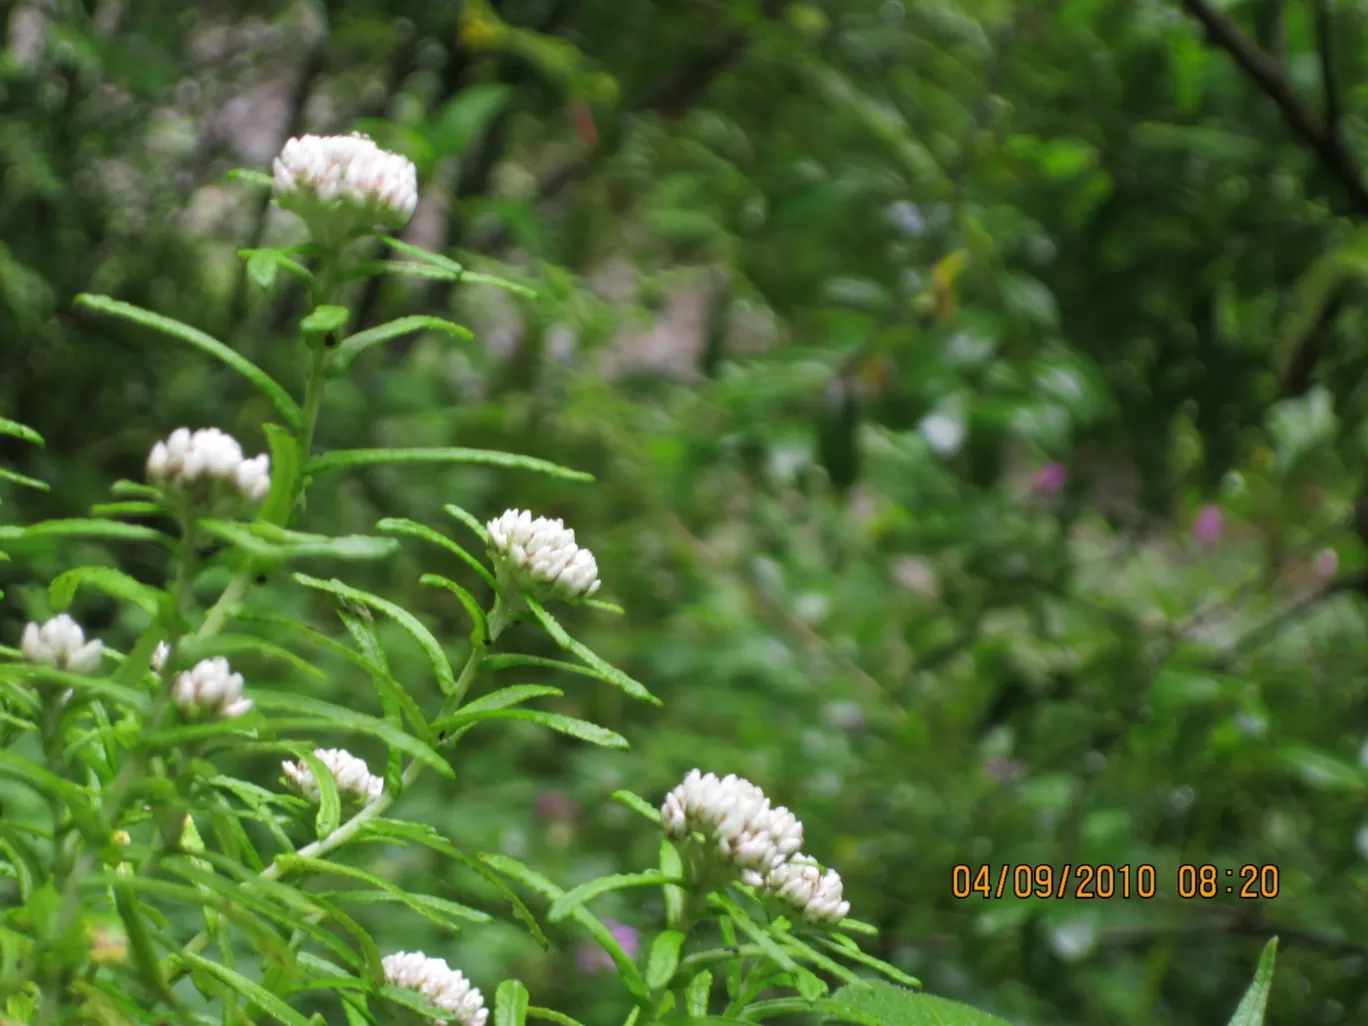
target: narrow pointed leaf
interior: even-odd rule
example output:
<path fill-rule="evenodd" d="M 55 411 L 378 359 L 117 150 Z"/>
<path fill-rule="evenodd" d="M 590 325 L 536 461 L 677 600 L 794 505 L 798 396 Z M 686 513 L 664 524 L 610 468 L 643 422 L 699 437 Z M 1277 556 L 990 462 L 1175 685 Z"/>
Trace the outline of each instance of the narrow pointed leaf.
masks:
<path fill-rule="evenodd" d="M 404 463 L 440 463 L 490 465 L 533 471 L 568 480 L 594 481 L 593 475 L 561 466 L 541 459 L 496 451 L 451 447 L 447 448 L 412 448 L 341 450 L 327 453 L 315 458 L 306 466 L 306 474 L 315 475 L 335 470 Z"/>
<path fill-rule="evenodd" d="M 46 492 L 50 491 L 50 486 L 46 482 L 0 466 L 0 480 L 4 480 L 27 487 Z"/>
<path fill-rule="evenodd" d="M 632 809 L 655 824 L 660 824 L 660 814 L 659 810 L 637 795 L 627 790 L 618 790 L 611 795 L 612 799 Z"/>
<path fill-rule="evenodd" d="M 552 615 L 535 599 L 526 596 L 525 601 L 537 619 L 560 647 L 577 656 L 586 664 L 595 670 L 601 679 L 616 686 L 633 697 L 657 706 L 663 704 L 640 683 L 604 660 L 586 646 L 570 636 Z"/>
<path fill-rule="evenodd" d="M 383 533 L 411 536 L 446 549 L 473 569 L 492 587 L 496 587 L 496 580 L 492 572 L 488 569 L 476 558 L 454 541 L 438 531 L 409 519 L 397 518 L 385 518 L 377 523 L 375 529 Z"/>
<path fill-rule="evenodd" d="M 26 425 L 4 417 L 0 417 L 0 434 L 18 438 L 29 443 L 41 446 L 45 445 L 45 441 L 39 433 Z"/>
<path fill-rule="evenodd" d="M 559 923 L 581 905 L 605 893 L 629 888 L 683 883 L 679 878 L 667 876 L 659 871 L 652 870 L 646 872 L 627 874 L 617 874 L 592 880 L 573 888 L 554 901 L 548 913 L 548 922 Z"/>
<path fill-rule="evenodd" d="M 648 988 L 653 991 L 660 991 L 666 987 L 676 971 L 685 937 L 683 933 L 673 930 L 665 930 L 657 936 L 652 945 L 648 961 L 646 980 Z"/>
<path fill-rule="evenodd" d="M 215 962 L 183 951 L 179 956 L 200 970 L 218 978 L 258 1009 L 288 1026 L 311 1026 L 310 1021 L 283 1001 L 253 981 L 232 969 Z"/>
<path fill-rule="evenodd" d="M 619 734 L 585 720 L 539 710 L 515 709 L 487 709 L 470 712 L 465 708 L 450 716 L 442 718 L 432 725 L 439 732 L 451 731 L 471 723 L 500 719 L 527 721 L 604 747 L 624 750 L 630 748 L 629 743 Z"/>
<path fill-rule="evenodd" d="M 293 506 L 300 468 L 299 444 L 290 430 L 273 423 L 268 423 L 262 426 L 269 444 L 271 464 L 270 469 L 271 489 L 258 514 L 260 520 L 283 527 L 288 523 L 294 511 Z"/>
<path fill-rule="evenodd" d="M 91 566 L 75 568 L 64 572 L 54 579 L 49 586 L 49 601 L 55 611 L 64 611 L 69 607 L 79 587 L 84 584 L 117 598 L 135 605 L 149 613 L 156 614 L 165 595 L 162 591 L 137 581 L 121 571 L 112 568 Z"/>
<path fill-rule="evenodd" d="M 302 410 L 285 389 L 260 368 L 232 349 L 206 333 L 183 323 L 106 296 L 83 293 L 74 299 L 77 305 L 126 319 L 176 338 L 215 357 L 246 378 L 269 399 L 290 427 L 297 431 L 304 427 L 304 418 Z"/>
<path fill-rule="evenodd" d="M 342 340 L 328 359 L 327 372 L 332 375 L 343 374 L 358 356 L 367 349 L 410 333 L 424 331 L 441 331 L 448 335 L 466 340 L 473 340 L 474 334 L 470 329 L 440 317 L 425 315 L 411 315 L 353 334 Z"/>
<path fill-rule="evenodd" d="M 63 519 L 43 521 L 27 526 L 0 526 L 0 541 L 12 542 L 45 540 L 51 538 L 79 538 L 138 541 L 150 541 L 168 548 L 174 548 L 175 542 L 171 537 L 150 527 L 104 519 L 82 518 Z"/>
<path fill-rule="evenodd" d="M 1278 938 L 1273 936 L 1266 944 L 1261 954 L 1254 978 L 1243 997 L 1230 1021 L 1228 1026 L 1263 1026 L 1267 1002 L 1270 994 L 1273 980 Z"/>
<path fill-rule="evenodd" d="M 520 704 L 539 697 L 561 697 L 564 693 L 559 689 L 550 686 L 538 685 L 512 685 L 483 696 L 468 703 L 460 710 L 463 714 L 503 708 Z"/>
<path fill-rule="evenodd" d="M 372 608 L 391 617 L 415 639 L 429 659 L 443 694 L 452 695 L 456 687 L 455 675 L 440 645 L 430 631 L 405 609 L 370 593 L 349 586 L 334 578 L 326 581 L 296 573 L 294 579 L 305 586 L 331 593 Z"/>
<path fill-rule="evenodd" d="M 446 504 L 443 508 L 445 512 L 459 520 L 481 539 L 482 543 L 488 544 L 488 531 L 484 524 L 466 510 L 454 504 Z"/>
<path fill-rule="evenodd" d="M 455 582 L 441 575 L 428 573 L 419 578 L 420 585 L 443 588 L 453 594 L 461 604 L 472 621 L 472 640 L 476 645 L 483 644 L 488 637 L 488 629 L 486 617 L 480 603 L 465 589 Z"/>

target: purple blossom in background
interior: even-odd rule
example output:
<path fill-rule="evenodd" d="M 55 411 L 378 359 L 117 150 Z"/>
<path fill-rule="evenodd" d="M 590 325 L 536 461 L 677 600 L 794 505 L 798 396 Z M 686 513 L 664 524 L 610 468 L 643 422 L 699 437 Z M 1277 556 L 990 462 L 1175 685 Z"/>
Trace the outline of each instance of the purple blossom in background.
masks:
<path fill-rule="evenodd" d="M 1044 498 L 1052 497 L 1060 493 L 1067 484 L 1069 476 L 1067 468 L 1061 463 L 1056 461 L 1047 464 L 1039 468 L 1033 475 L 1031 489 L 1036 496 Z"/>
<path fill-rule="evenodd" d="M 579 820 L 583 810 L 577 801 L 560 791 L 549 790 L 541 793 L 536 800 L 535 809 L 538 816 L 549 820 L 572 821 Z"/>
<path fill-rule="evenodd" d="M 1212 546 L 1219 542 L 1222 535 L 1224 518 L 1220 507 L 1215 504 L 1206 504 L 1199 510 L 1192 527 L 1192 536 L 1197 543 L 1204 546 Z"/>
<path fill-rule="evenodd" d="M 1025 773 L 1025 765 L 1021 761 L 1003 757 L 993 757 L 986 761 L 985 769 L 989 776 L 1003 783 L 1009 783 L 1020 779 Z"/>
<path fill-rule="evenodd" d="M 1333 579 L 1338 571 L 1339 558 L 1335 548 L 1325 548 L 1318 555 L 1315 562 L 1315 571 L 1318 578 L 1323 582 Z"/>
<path fill-rule="evenodd" d="M 595 943 L 587 942 L 578 947 L 576 953 L 577 966 L 581 973 L 591 975 L 614 970 L 614 963 L 608 953 Z M 639 936 L 637 931 L 632 927 L 612 919 L 605 919 L 604 923 L 630 960 L 635 960 L 639 949 Z"/>

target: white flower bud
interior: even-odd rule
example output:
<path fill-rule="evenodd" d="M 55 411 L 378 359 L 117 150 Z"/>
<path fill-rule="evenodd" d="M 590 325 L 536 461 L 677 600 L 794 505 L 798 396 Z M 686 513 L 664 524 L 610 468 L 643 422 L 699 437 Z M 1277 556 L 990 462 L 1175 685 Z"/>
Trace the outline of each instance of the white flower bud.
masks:
<path fill-rule="evenodd" d="M 545 591 L 570 601 L 594 595 L 600 586 L 597 564 L 592 552 L 576 544 L 574 531 L 566 528 L 561 519 L 533 518 L 531 512 L 510 509 L 487 524 L 490 554 L 498 565 L 507 569 L 517 583 L 534 591 Z"/>
<path fill-rule="evenodd" d="M 278 206 L 299 213 L 312 227 L 322 227 L 330 238 L 345 238 L 380 224 L 397 230 L 408 224 L 418 204 L 417 173 L 412 162 L 400 155 L 383 150 L 364 134 L 356 133 L 345 136 L 304 136 L 288 140 L 273 165 L 273 195 Z"/>
<path fill-rule="evenodd" d="M 165 668 L 166 662 L 170 654 L 170 645 L 165 641 L 161 641 L 157 645 L 150 657 L 150 665 L 153 671 L 159 673 Z"/>
<path fill-rule="evenodd" d="M 384 784 L 383 778 L 371 774 L 365 761 L 341 749 L 316 749 L 313 754 L 319 758 L 333 775 L 340 793 L 352 795 L 369 802 L 381 796 Z M 320 791 L 315 776 L 306 762 L 302 760 L 296 762 L 282 762 L 282 768 L 289 781 L 304 797 L 316 802 L 320 800 Z"/>
<path fill-rule="evenodd" d="M 226 658 L 219 656 L 201 661 L 190 670 L 179 674 L 173 687 L 172 700 L 187 716 L 225 719 L 243 715 L 253 708 L 251 700 L 242 697 L 243 681 L 241 674 L 233 672 Z"/>
<path fill-rule="evenodd" d="M 246 460 L 240 445 L 235 439 L 214 427 L 193 431 L 183 427 L 175 430 L 167 440 L 155 444 L 149 455 L 146 466 L 147 478 L 154 484 L 187 490 L 225 485 L 250 502 L 261 502 L 270 490 L 270 460 L 268 455 L 262 454 Z"/>
<path fill-rule="evenodd" d="M 454 1019 L 450 1026 L 485 1026 L 488 1014 L 480 991 L 472 986 L 459 970 L 451 969 L 444 959 L 429 957 L 421 953 L 399 952 L 383 957 L 382 964 L 386 981 L 394 985 L 419 992 L 437 1007 L 453 1013 Z M 449 1020 L 436 1020 L 438 1026 L 448 1026 Z"/>
<path fill-rule="evenodd" d="M 102 655 L 102 641 L 95 639 L 87 642 L 82 629 L 69 615 L 62 613 L 40 625 L 33 621 L 26 625 L 21 638 L 21 652 L 31 662 L 78 674 L 90 674 L 98 670 Z"/>
<path fill-rule="evenodd" d="M 804 855 L 795 855 L 769 875 L 766 886 L 775 896 L 799 909 L 809 921 L 831 925 L 838 923 L 849 911 L 849 903 L 843 900 L 843 885 L 839 874 L 830 868 L 823 874 L 814 860 Z"/>
<path fill-rule="evenodd" d="M 739 868 L 744 882 L 757 886 L 803 844 L 802 823 L 785 807 L 773 807 L 761 789 L 747 780 L 731 775 L 721 779 L 711 773 L 704 775 L 694 768 L 681 784 L 668 794 L 660 811 L 662 827 L 667 836 L 682 840 L 696 830 L 716 844 L 719 855 Z"/>

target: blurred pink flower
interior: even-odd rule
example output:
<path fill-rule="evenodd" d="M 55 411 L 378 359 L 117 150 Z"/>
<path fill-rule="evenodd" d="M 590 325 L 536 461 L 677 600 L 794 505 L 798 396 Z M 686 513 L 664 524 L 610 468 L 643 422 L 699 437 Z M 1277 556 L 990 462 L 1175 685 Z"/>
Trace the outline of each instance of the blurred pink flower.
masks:
<path fill-rule="evenodd" d="M 582 974 L 591 975 L 614 970 L 614 964 L 608 952 L 596 944 L 587 942 L 578 947 L 576 953 L 576 964 Z M 637 931 L 632 927 L 612 919 L 605 919 L 604 923 L 629 959 L 635 961 L 639 948 L 639 936 Z"/>
<path fill-rule="evenodd" d="M 554 790 L 543 791 L 537 798 L 535 808 L 537 815 L 548 820 L 565 821 L 577 821 L 583 812 L 579 802 L 562 792 Z"/>
<path fill-rule="evenodd" d="M 1317 556 L 1315 562 L 1315 571 L 1318 578 L 1323 582 L 1333 579 L 1337 572 L 1339 564 L 1339 556 L 1334 548 L 1325 548 Z"/>
<path fill-rule="evenodd" d="M 1222 536 L 1224 520 L 1221 508 L 1215 504 L 1205 504 L 1198 512 L 1192 526 L 1192 536 L 1197 543 L 1204 546 L 1212 546 L 1219 542 Z"/>
<path fill-rule="evenodd" d="M 1018 780 L 1025 774 L 1025 765 L 1019 760 L 1002 757 L 993 757 L 986 761 L 985 769 L 989 776 L 1001 782 L 1008 783 Z"/>
<path fill-rule="evenodd" d="M 1048 498 L 1057 495 L 1066 486 L 1069 476 L 1068 469 L 1061 463 L 1056 461 L 1047 464 L 1039 468 L 1032 477 L 1031 490 L 1037 497 Z"/>

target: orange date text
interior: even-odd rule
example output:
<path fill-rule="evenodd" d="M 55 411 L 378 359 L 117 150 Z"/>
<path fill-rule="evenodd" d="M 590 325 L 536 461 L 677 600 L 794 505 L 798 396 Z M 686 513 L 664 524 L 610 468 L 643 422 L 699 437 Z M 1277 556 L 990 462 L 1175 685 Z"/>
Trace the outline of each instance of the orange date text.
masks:
<path fill-rule="evenodd" d="M 952 895 L 959 900 L 976 896 L 984 898 L 1074 898 L 1078 899 L 1153 898 L 1156 893 L 1156 870 L 1152 864 L 1122 865 L 1098 864 L 1006 864 L 956 864 L 952 870 Z"/>

